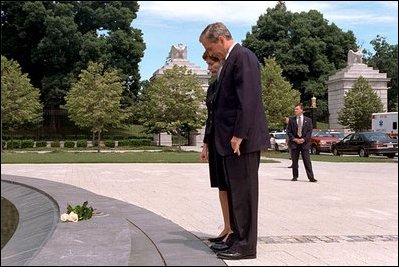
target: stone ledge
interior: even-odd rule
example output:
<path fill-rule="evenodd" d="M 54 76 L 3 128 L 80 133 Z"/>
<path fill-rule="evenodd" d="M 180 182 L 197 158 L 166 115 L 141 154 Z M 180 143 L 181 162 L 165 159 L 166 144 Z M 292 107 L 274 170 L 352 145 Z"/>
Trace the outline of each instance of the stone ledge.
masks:
<path fill-rule="evenodd" d="M 49 238 L 37 246 L 37 252 L 23 264 L 18 265 L 46 266 L 51 265 L 65 265 L 69 266 L 96 265 L 118 266 L 120 265 L 161 266 L 165 265 L 188 266 L 200 265 L 205 266 L 226 266 L 224 262 L 216 257 L 206 244 L 195 236 L 169 220 L 142 208 L 114 199 L 98 195 L 83 189 L 69 185 L 40 179 L 9 175 L 2 175 L 2 196 L 3 194 L 3 184 L 20 183 L 19 187 L 30 188 L 30 190 L 43 191 L 54 199 L 53 211 L 49 217 L 53 219 L 52 224 L 55 228 L 51 231 L 47 231 Z M 70 223 L 59 222 L 58 205 L 63 213 L 68 203 L 75 205 L 82 203 L 87 200 L 89 205 L 101 212 L 103 216 L 95 216 L 88 220 L 75 223 Z M 4 251 L 8 244 L 2 250 L 2 266 L 3 264 Z M 9 242 L 16 242 L 13 236 Z M 43 219 L 49 224 L 51 219 Z M 15 204 L 15 199 L 8 199 Z M 9 261 L 9 265 L 16 265 Z"/>

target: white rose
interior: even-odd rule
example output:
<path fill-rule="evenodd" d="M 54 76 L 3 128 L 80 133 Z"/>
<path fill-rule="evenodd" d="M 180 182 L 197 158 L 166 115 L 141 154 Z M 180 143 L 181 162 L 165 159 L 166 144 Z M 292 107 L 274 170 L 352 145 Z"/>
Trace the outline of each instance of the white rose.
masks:
<path fill-rule="evenodd" d="M 68 220 L 74 222 L 78 222 L 78 215 L 72 211 L 69 215 L 69 216 Z"/>
<path fill-rule="evenodd" d="M 60 220 L 64 222 L 68 220 L 69 219 L 69 215 L 67 213 L 63 213 L 62 215 L 61 213 Z"/>

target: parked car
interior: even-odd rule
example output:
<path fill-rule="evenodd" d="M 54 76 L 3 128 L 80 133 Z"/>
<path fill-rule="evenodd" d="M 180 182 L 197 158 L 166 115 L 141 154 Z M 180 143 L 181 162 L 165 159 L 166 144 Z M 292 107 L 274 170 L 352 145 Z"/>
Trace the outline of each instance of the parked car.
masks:
<path fill-rule="evenodd" d="M 331 152 L 331 149 L 332 145 L 342 140 L 344 136 L 344 133 L 338 131 L 326 130 L 315 130 L 312 132 L 311 143 L 311 154 L 320 154 L 320 152 L 327 152 L 327 153 Z"/>
<path fill-rule="evenodd" d="M 339 138 L 339 140 L 341 140 L 347 135 L 344 133 L 339 131 L 333 130 L 329 130 L 328 132 L 331 136 Z"/>
<path fill-rule="evenodd" d="M 332 153 L 337 156 L 344 154 L 357 154 L 361 157 L 367 157 L 371 154 L 380 155 L 384 155 L 390 158 L 394 158 L 395 154 L 398 153 L 398 140 L 391 138 L 385 134 L 380 132 L 356 132 L 348 135 L 342 140 L 337 143 L 332 145 Z"/>
<path fill-rule="evenodd" d="M 271 134 L 270 132 L 270 137 L 271 149 L 278 151 L 288 151 L 287 136 L 286 132 L 272 132 Z"/>

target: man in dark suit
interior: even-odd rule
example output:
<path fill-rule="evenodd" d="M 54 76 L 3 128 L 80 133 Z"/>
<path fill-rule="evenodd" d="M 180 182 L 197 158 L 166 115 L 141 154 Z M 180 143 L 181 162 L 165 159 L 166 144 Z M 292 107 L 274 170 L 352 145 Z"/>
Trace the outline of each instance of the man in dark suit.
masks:
<path fill-rule="evenodd" d="M 222 23 L 214 23 L 207 26 L 201 34 L 199 40 L 209 54 L 225 61 L 220 70 L 214 101 L 213 120 L 216 152 L 221 156 L 227 187 L 231 228 L 234 233 L 230 235 L 226 242 L 220 246 L 210 247 L 216 251 L 219 258 L 228 259 L 256 258 L 258 205 L 258 175 L 260 160 L 260 152 L 270 146 L 269 134 L 261 95 L 260 64 L 254 53 L 235 42 L 226 26 Z"/>
<path fill-rule="evenodd" d="M 290 118 L 287 129 L 287 134 L 289 138 L 290 146 L 291 150 L 292 166 L 292 171 L 293 177 L 291 181 L 297 181 L 298 177 L 298 165 L 299 155 L 301 154 L 304 165 L 306 170 L 307 176 L 310 182 L 318 182 L 314 177 L 310 156 L 309 150 L 311 145 L 311 137 L 313 126 L 312 119 L 303 115 L 303 105 L 299 103 L 295 105 L 295 116 L 291 117 Z"/>

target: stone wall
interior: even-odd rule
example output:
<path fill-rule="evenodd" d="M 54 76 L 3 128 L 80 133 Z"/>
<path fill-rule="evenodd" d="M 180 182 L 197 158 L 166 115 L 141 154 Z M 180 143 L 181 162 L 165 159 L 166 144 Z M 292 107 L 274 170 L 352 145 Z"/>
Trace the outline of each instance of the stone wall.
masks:
<path fill-rule="evenodd" d="M 379 71 L 372 68 L 363 63 L 355 63 L 348 58 L 348 66 L 345 68 L 340 70 L 335 74 L 329 77 L 329 79 L 326 83 L 328 87 L 328 100 L 329 122 L 329 127 L 333 129 L 338 129 L 345 130 L 343 126 L 338 123 L 338 113 L 344 106 L 344 95 L 351 89 L 353 85 L 360 76 L 366 78 L 370 85 L 380 98 L 385 111 L 387 110 L 388 97 L 387 84 L 390 79 L 388 78 L 386 73 L 380 73 Z"/>

